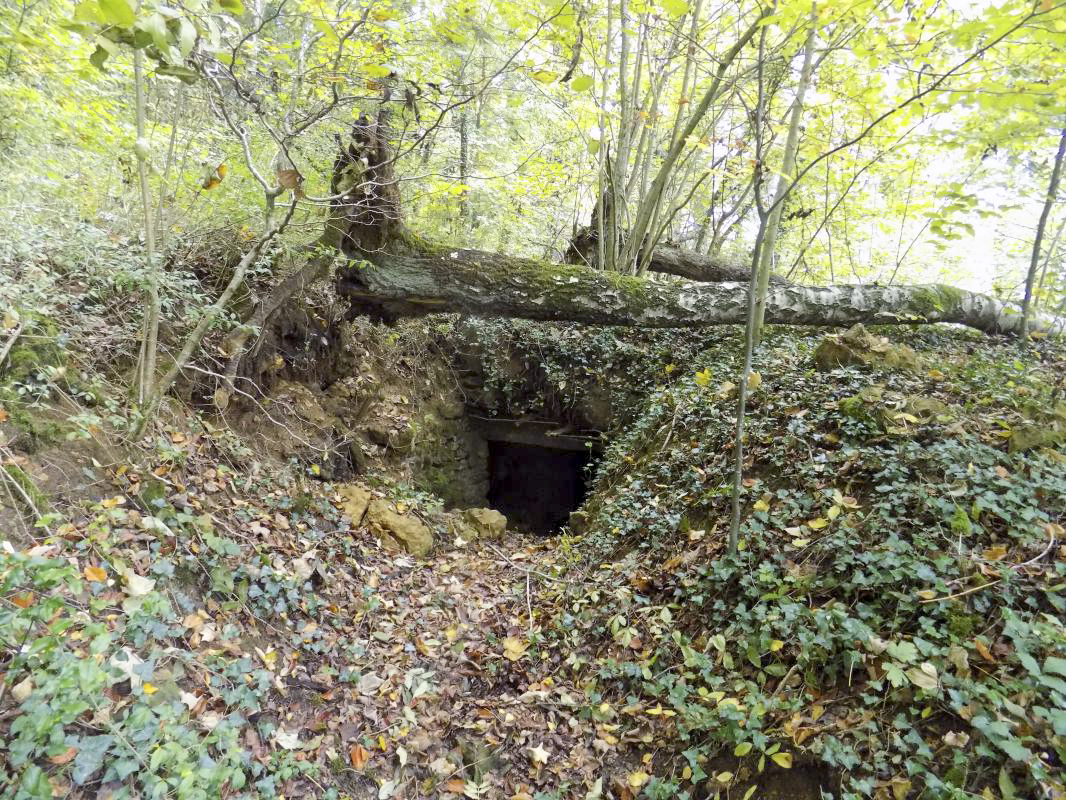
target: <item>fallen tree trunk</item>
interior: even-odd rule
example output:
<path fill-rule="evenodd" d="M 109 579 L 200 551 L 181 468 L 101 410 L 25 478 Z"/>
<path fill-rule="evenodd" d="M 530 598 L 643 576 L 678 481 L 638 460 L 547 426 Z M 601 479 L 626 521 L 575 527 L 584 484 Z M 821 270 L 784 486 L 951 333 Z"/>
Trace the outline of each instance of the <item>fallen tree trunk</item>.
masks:
<path fill-rule="evenodd" d="M 659 282 L 571 265 L 561 265 L 479 251 L 442 249 L 434 252 L 368 253 L 341 272 L 337 289 L 349 298 L 378 306 L 392 314 L 406 316 L 440 312 L 461 312 L 476 315 L 660 328 L 705 326 L 744 323 L 747 307 L 747 283 Z M 767 296 L 766 321 L 779 324 L 837 326 L 947 322 L 961 324 L 989 333 L 1016 333 L 1021 331 L 1021 315 L 994 298 L 941 285 L 908 286 L 846 285 L 819 287 L 772 285 Z M 1031 331 L 1060 334 L 1066 327 L 1066 320 L 1050 317 L 1031 320 Z"/>
<path fill-rule="evenodd" d="M 751 268 L 719 256 L 708 256 L 672 245 L 660 244 L 653 249 L 648 268 L 648 271 L 671 275 L 693 281 L 704 282 L 726 282 L 747 283 Z M 792 283 L 779 275 L 771 275 L 771 282 L 781 285 L 788 285 Z"/>
<path fill-rule="evenodd" d="M 443 248 L 426 243 L 404 227 L 388 143 L 388 92 L 375 120 L 362 117 L 353 128 L 350 144 L 342 149 L 334 165 L 332 187 L 335 197 L 325 239 L 351 259 L 337 276 L 337 291 L 353 300 L 353 310 L 397 316 L 444 312 L 598 324 L 666 328 L 744 323 L 747 312 L 748 272 L 717 273 L 741 279 L 737 282 L 654 281 L 573 264 L 560 265 L 480 251 Z M 846 285 L 815 288 L 775 282 L 767 295 L 765 317 L 768 323 L 832 326 L 945 322 L 958 323 L 990 333 L 1022 332 L 1021 315 L 993 298 L 940 285 L 910 286 Z M 1060 318 L 1042 317 L 1030 321 L 1033 332 L 1062 333 L 1066 323 Z M 675 269 L 691 276 L 690 263 L 674 252 Z"/>
<path fill-rule="evenodd" d="M 700 282 L 731 282 L 744 283 L 748 281 L 750 271 L 748 266 L 721 256 L 710 256 L 668 244 L 660 243 L 653 248 L 648 267 L 648 271 Z M 594 228 L 587 227 L 580 230 L 571 243 L 565 255 L 567 263 L 596 267 L 597 255 L 597 235 Z M 771 275 L 771 282 L 782 285 L 791 285 L 790 281 L 779 275 Z"/>

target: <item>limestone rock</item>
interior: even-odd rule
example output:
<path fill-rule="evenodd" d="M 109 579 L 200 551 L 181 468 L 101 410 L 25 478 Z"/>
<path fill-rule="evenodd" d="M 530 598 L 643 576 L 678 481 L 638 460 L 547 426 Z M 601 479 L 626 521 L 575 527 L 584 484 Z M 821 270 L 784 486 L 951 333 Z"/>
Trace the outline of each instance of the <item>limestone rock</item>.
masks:
<path fill-rule="evenodd" d="M 375 534 L 379 535 L 387 546 L 400 549 L 419 557 L 426 555 L 432 549 L 433 541 L 431 530 L 419 519 L 413 515 L 406 515 L 398 513 L 385 501 L 379 498 L 372 498 L 366 511 L 365 522 Z"/>
<path fill-rule="evenodd" d="M 371 443 L 383 447 L 389 446 L 390 437 L 390 431 L 387 425 L 381 421 L 374 421 L 365 426 L 365 434 Z"/>
<path fill-rule="evenodd" d="M 462 402 L 455 398 L 447 398 L 442 400 L 439 406 L 439 413 L 442 418 L 446 420 L 456 420 L 461 418 L 465 413 L 465 407 Z"/>
<path fill-rule="evenodd" d="M 569 514 L 568 521 L 568 526 L 573 534 L 578 535 L 582 535 L 587 532 L 589 520 L 589 516 L 587 512 L 583 511 L 574 511 Z"/>
<path fill-rule="evenodd" d="M 862 324 L 857 324 L 843 333 L 826 337 L 819 345 L 814 354 L 814 360 L 819 369 L 830 370 L 840 367 L 855 366 L 871 366 L 879 368 L 910 369 L 917 369 L 920 365 L 919 357 L 913 349 L 905 345 L 891 343 L 887 338 L 876 336 L 868 332 Z"/>
<path fill-rule="evenodd" d="M 339 493 L 342 498 L 341 510 L 350 519 L 353 526 L 359 525 L 365 514 L 372 498 L 370 490 L 356 484 L 344 484 L 339 487 Z"/>
<path fill-rule="evenodd" d="M 371 443 L 381 447 L 405 452 L 410 446 L 413 439 L 413 432 L 409 425 L 405 423 L 390 424 L 388 420 L 376 420 L 367 424 L 364 429 L 364 434 Z"/>
<path fill-rule="evenodd" d="M 505 531 L 508 519 L 500 512 L 490 508 L 469 508 L 462 511 L 462 520 L 468 532 L 478 539 L 499 539 Z"/>

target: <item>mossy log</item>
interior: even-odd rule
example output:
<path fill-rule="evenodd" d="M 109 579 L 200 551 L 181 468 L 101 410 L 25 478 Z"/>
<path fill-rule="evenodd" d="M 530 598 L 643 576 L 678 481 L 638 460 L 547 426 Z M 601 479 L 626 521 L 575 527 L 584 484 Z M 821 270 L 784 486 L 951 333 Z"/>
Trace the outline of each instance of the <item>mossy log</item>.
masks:
<path fill-rule="evenodd" d="M 334 165 L 333 192 L 340 195 L 333 205 L 324 241 L 340 250 L 350 261 L 338 274 L 337 289 L 353 301 L 353 309 L 400 316 L 442 312 L 461 312 L 476 315 L 661 328 L 695 327 L 744 323 L 747 312 L 747 272 L 717 272 L 717 278 L 737 277 L 740 281 L 706 282 L 648 280 L 573 264 L 556 264 L 473 250 L 442 248 L 426 243 L 404 226 L 388 140 L 388 92 L 374 122 L 361 117 Z M 849 327 L 856 324 L 957 323 L 991 333 L 1021 333 L 1021 315 L 994 298 L 941 285 L 913 286 L 847 285 L 812 287 L 772 282 L 766 301 L 766 323 Z M 1041 316 L 1030 321 L 1030 332 L 1062 334 L 1066 320 Z M 685 275 L 683 251 L 677 251 L 673 272 Z M 716 280 L 705 269 L 699 280 Z"/>
<path fill-rule="evenodd" d="M 446 249 L 418 254 L 391 254 L 380 251 L 350 262 L 339 277 L 338 291 L 354 300 L 375 305 L 394 315 L 407 316 L 439 312 L 459 312 L 477 315 L 658 328 L 693 327 L 744 323 L 747 307 L 747 284 L 652 281 L 573 265 L 555 264 L 474 250 Z M 959 323 L 988 333 L 1018 333 L 1021 328 L 1021 315 L 994 298 L 941 285 L 906 286 L 842 285 L 822 287 L 771 285 L 767 300 L 766 322 L 782 324 L 850 327 L 855 324 Z M 1061 334 L 1066 328 L 1066 319 L 1042 317 L 1031 321 L 1031 332 Z"/>

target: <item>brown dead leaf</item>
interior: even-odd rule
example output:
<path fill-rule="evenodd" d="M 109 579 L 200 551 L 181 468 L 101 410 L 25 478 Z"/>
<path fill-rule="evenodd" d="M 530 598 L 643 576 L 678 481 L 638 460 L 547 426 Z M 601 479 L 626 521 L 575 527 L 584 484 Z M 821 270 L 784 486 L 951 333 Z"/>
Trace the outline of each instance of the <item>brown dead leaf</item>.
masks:
<path fill-rule="evenodd" d="M 367 749 L 360 744 L 357 743 L 350 746 L 349 751 L 350 760 L 353 767 L 358 770 L 363 770 L 371 754 Z"/>
<path fill-rule="evenodd" d="M 49 757 L 49 761 L 53 764 L 58 765 L 63 765 L 68 763 L 78 754 L 78 748 L 74 746 L 70 746 L 65 752 L 55 756 Z"/>
<path fill-rule="evenodd" d="M 295 169 L 279 169 L 277 172 L 279 183 L 284 189 L 296 189 L 303 182 L 303 176 Z"/>

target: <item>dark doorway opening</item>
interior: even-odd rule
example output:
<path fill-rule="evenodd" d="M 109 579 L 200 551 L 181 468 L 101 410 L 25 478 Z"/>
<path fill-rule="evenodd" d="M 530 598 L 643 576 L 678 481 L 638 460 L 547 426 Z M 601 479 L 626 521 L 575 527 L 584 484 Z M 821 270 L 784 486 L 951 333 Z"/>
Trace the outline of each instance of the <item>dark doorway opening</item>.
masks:
<path fill-rule="evenodd" d="M 541 534 L 550 534 L 567 523 L 569 514 L 580 506 L 586 495 L 587 468 L 593 457 L 591 453 L 567 449 L 559 449 L 500 441 L 489 441 L 489 504 L 507 517 L 511 526 Z"/>

